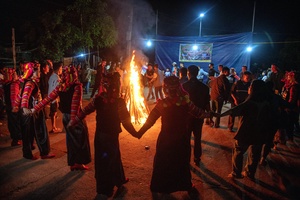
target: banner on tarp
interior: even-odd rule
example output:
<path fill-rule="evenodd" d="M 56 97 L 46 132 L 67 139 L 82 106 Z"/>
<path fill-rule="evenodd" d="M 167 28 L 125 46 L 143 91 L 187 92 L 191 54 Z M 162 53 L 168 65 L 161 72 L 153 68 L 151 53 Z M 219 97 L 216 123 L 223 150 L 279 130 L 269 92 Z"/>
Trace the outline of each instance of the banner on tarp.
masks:
<path fill-rule="evenodd" d="M 198 66 L 202 68 L 203 70 L 208 71 L 208 66 L 209 62 L 214 63 L 216 69 L 219 64 L 221 64 L 230 68 L 235 68 L 238 74 L 241 72 L 241 67 L 245 65 L 250 69 L 250 52 L 247 52 L 247 48 L 252 42 L 252 32 L 243 33 L 215 36 L 204 36 L 206 37 L 192 36 L 178 37 L 162 36 L 156 35 L 155 52 L 155 61 L 159 66 L 159 68 L 163 70 L 167 69 L 167 68 L 171 70 L 173 66 L 172 65 L 173 62 L 179 63 L 183 63 L 185 67 L 193 64 Z M 195 45 L 198 45 L 198 48 L 195 52 L 193 49 Z M 191 55 L 187 56 L 188 52 Z"/>
<path fill-rule="evenodd" d="M 211 62 L 211 58 L 213 46 L 213 43 L 196 43 L 194 44 L 180 44 L 179 53 L 179 61 L 182 62 Z"/>

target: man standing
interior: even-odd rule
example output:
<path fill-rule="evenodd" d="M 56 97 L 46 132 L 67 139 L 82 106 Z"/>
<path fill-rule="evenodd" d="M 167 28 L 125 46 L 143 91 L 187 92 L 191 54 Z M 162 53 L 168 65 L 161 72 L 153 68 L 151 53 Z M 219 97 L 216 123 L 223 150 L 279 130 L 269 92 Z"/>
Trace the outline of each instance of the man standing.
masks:
<path fill-rule="evenodd" d="M 222 74 L 216 78 L 212 81 L 211 82 L 211 91 L 212 111 L 215 112 L 216 112 L 220 114 L 224 103 L 228 101 L 230 92 L 230 84 L 228 79 L 227 78 L 228 74 L 229 76 L 229 68 L 227 67 L 223 67 Z M 220 122 L 220 117 L 217 117 L 214 124 L 215 128 L 219 128 Z"/>
<path fill-rule="evenodd" d="M 196 65 L 192 65 L 188 67 L 188 76 L 189 80 L 183 84 L 183 88 L 189 93 L 190 99 L 196 106 L 205 110 L 206 111 L 210 111 L 210 102 L 209 87 L 197 79 L 197 77 L 199 69 Z M 202 129 L 204 119 L 202 119 L 191 117 L 189 120 L 189 130 L 190 134 L 193 133 L 194 137 L 194 163 L 198 166 L 201 159 L 202 151 L 201 143 Z"/>
<path fill-rule="evenodd" d="M 215 79 L 215 77 L 219 74 L 214 68 L 214 64 L 212 63 L 209 64 L 208 77 L 209 77 L 207 81 L 207 83 L 208 85 L 210 81 Z"/>
<path fill-rule="evenodd" d="M 232 96 L 231 108 L 235 107 L 236 106 L 245 101 L 248 96 L 248 89 L 250 86 L 252 78 L 252 73 L 249 71 L 244 71 L 243 74 L 242 78 L 234 83 L 231 88 L 231 98 Z M 230 132 L 233 132 L 233 129 L 235 118 L 233 115 L 229 115 L 228 124 L 228 128 Z"/>
<path fill-rule="evenodd" d="M 243 67 L 242 65 L 240 76 L 239 76 L 241 79 L 245 71 L 247 71 L 247 66 L 245 64 Z"/>
<path fill-rule="evenodd" d="M 273 89 L 275 92 L 275 94 L 281 94 L 282 89 L 284 85 L 284 82 L 280 81 L 284 78 L 284 73 L 282 73 L 276 64 L 272 64 L 271 67 L 271 72 L 270 76 L 267 81 L 271 81 L 272 82 L 274 86 Z"/>
<path fill-rule="evenodd" d="M 58 84 L 60 80 L 60 77 L 59 77 L 62 73 L 62 68 L 63 66 L 61 62 L 59 63 L 55 63 L 53 67 L 53 71 L 54 70 L 51 76 L 50 76 L 48 84 L 49 84 L 48 95 L 55 89 Z M 62 131 L 61 129 L 56 127 L 56 122 L 58 106 L 58 102 L 56 98 L 55 100 L 51 102 L 50 107 L 50 113 L 49 115 L 51 119 L 52 129 L 49 133 L 57 133 Z"/>
<path fill-rule="evenodd" d="M 180 68 L 179 73 L 179 80 L 180 84 L 182 84 L 188 81 L 187 70 L 187 68 L 183 67 L 184 68 Z"/>
<path fill-rule="evenodd" d="M 49 75 L 50 65 L 47 61 L 43 61 L 41 65 L 41 69 L 40 78 L 39 86 L 42 98 L 43 98 L 47 97 L 48 93 L 49 84 L 48 83 L 49 79 Z M 48 112 L 47 114 L 45 107 L 43 110 L 46 119 L 50 119 L 49 118 Z M 36 63 L 37 67 L 40 65 L 37 61 Z"/>
<path fill-rule="evenodd" d="M 158 99 L 162 99 L 164 98 L 162 90 L 162 86 L 164 75 L 163 71 L 160 70 L 158 66 L 158 64 L 154 64 L 154 66 L 153 70 L 154 68 L 153 81 L 154 79 L 153 84 L 155 93 L 156 101 L 157 103 Z"/>
<path fill-rule="evenodd" d="M 172 64 L 173 68 L 172 66 L 172 72 L 171 72 L 173 76 L 174 76 L 178 77 L 179 75 L 179 70 L 176 62 L 173 62 Z"/>

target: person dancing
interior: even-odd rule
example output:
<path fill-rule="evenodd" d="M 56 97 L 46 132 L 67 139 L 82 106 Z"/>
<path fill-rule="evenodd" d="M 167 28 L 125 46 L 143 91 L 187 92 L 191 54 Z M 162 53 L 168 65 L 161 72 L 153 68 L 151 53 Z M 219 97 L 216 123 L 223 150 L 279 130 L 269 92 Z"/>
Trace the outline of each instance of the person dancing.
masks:
<path fill-rule="evenodd" d="M 39 111 L 58 97 L 60 98 L 60 103 L 59 108 L 63 115 L 63 124 L 65 128 L 66 133 L 68 164 L 70 167 L 71 171 L 76 170 L 86 170 L 89 168 L 85 165 L 91 162 L 91 157 L 88 130 L 85 120 L 78 121 L 77 125 L 71 128 L 66 128 L 69 121 L 75 118 L 81 108 L 82 94 L 82 84 L 78 80 L 77 69 L 73 66 L 66 66 L 63 71 L 61 81 L 51 93 L 33 108 L 30 112 L 35 113 Z"/>
<path fill-rule="evenodd" d="M 48 132 L 47 127 L 45 121 L 45 116 L 43 111 L 37 112 L 33 115 L 26 115 L 26 110 L 33 108 L 34 105 L 41 100 L 41 96 L 40 91 L 38 86 L 39 76 L 39 69 L 34 67 L 34 63 L 29 62 L 24 65 L 24 73 L 20 80 L 24 81 L 23 87 L 17 97 L 12 112 L 18 112 L 20 109 L 21 115 L 21 129 L 23 148 L 22 146 L 23 153 L 23 157 L 27 159 L 35 160 L 39 158 L 32 154 L 32 149 L 34 149 L 33 143 L 34 137 L 40 152 L 41 159 L 47 159 L 55 157 L 55 155 L 50 153 L 50 145 Z"/>
<path fill-rule="evenodd" d="M 119 147 L 119 135 L 122 131 L 120 124 L 121 122 L 123 126 L 131 135 L 136 136 L 136 131 L 131 122 L 131 118 L 126 106 L 124 99 L 120 98 L 120 76 L 118 72 L 107 74 L 103 74 L 101 83 L 103 91 L 96 96 L 87 106 L 80 111 L 77 117 L 69 122 L 68 127 L 72 127 L 89 114 L 96 111 L 96 130 L 94 142 L 95 152 L 95 175 L 98 195 L 104 195 L 108 197 L 112 196 L 113 192 L 114 186 L 118 186 L 118 191 L 122 191 L 123 185 L 129 181 L 129 179 L 125 177 L 124 171 L 121 159 L 121 155 Z"/>
<path fill-rule="evenodd" d="M 210 117 L 211 113 L 207 113 L 202 109 L 195 106 L 190 100 L 187 92 L 183 90 L 178 77 L 175 76 L 165 77 L 163 87 L 166 98 L 159 101 L 150 113 L 145 123 L 138 132 L 137 136 L 139 138 L 149 129 L 154 125 L 158 118 L 161 118 L 162 123 L 161 130 L 157 139 L 156 152 L 154 159 L 153 170 L 150 188 L 154 196 L 158 193 L 170 193 L 178 191 L 188 191 L 190 195 L 193 194 L 197 194 L 197 192 L 191 181 L 190 162 L 191 149 L 190 138 L 191 135 L 188 128 L 189 116 L 192 116 L 202 118 Z"/>

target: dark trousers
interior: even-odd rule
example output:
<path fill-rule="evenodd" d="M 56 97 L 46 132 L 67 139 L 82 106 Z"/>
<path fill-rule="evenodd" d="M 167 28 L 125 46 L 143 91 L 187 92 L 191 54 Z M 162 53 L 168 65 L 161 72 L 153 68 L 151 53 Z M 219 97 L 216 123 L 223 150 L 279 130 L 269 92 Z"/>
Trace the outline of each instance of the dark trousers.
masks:
<path fill-rule="evenodd" d="M 216 113 L 220 113 L 219 114 L 221 113 L 224 102 L 224 100 L 223 99 L 219 99 L 217 100 L 211 100 L 212 102 L 212 111 Z M 215 123 L 215 127 L 219 127 L 220 123 L 220 117 L 216 117 Z"/>
<path fill-rule="evenodd" d="M 202 138 L 202 129 L 204 121 L 204 119 L 191 119 L 190 122 L 189 126 L 189 130 L 190 134 L 193 134 L 194 138 L 194 158 L 199 160 L 202 155 L 201 136 Z"/>
<path fill-rule="evenodd" d="M 237 175 L 240 175 L 242 171 L 243 167 L 243 158 L 244 154 L 248 149 L 248 153 L 245 167 L 245 171 L 249 173 L 250 174 L 255 175 L 256 170 L 260 159 L 262 146 L 261 144 L 257 145 L 255 145 L 245 144 L 236 140 L 234 146 L 232 158 L 232 161 L 233 173 Z"/>
<path fill-rule="evenodd" d="M 229 115 L 228 122 L 228 129 L 233 129 L 235 121 L 235 116 L 231 115 Z M 231 103 L 231 108 L 235 107 L 235 104 L 233 103 Z"/>
<path fill-rule="evenodd" d="M 11 108 L 6 110 L 7 116 L 8 125 L 8 129 L 10 133 L 10 136 L 12 140 L 20 140 L 22 139 L 21 132 L 20 121 L 20 117 L 19 113 L 12 113 Z"/>
<path fill-rule="evenodd" d="M 24 116 L 22 112 L 21 113 L 22 117 L 21 118 L 21 125 L 22 137 L 23 149 L 22 147 L 23 153 L 23 157 L 30 159 L 33 157 L 31 148 L 32 146 L 33 140 L 35 139 L 41 156 L 48 155 L 50 151 L 50 145 L 48 131 L 45 122 L 45 117 L 43 112 L 42 110 L 31 116 Z"/>

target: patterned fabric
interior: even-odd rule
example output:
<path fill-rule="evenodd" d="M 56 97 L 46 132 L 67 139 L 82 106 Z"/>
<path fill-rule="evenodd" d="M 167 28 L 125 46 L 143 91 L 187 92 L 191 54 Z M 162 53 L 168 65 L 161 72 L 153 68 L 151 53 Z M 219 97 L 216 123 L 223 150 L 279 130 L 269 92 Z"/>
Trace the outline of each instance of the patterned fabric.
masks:
<path fill-rule="evenodd" d="M 63 70 L 62 79 L 61 77 L 60 86 L 60 91 L 65 91 L 69 89 L 72 84 L 73 83 L 78 82 L 78 74 L 76 68 L 73 66 L 65 66 Z"/>
<path fill-rule="evenodd" d="M 16 104 L 16 100 L 18 97 L 18 95 L 20 91 L 20 82 L 18 81 L 13 81 L 10 86 L 10 97 L 11 105 L 12 107 L 19 106 Z"/>
<path fill-rule="evenodd" d="M 4 83 L 13 81 L 15 70 L 12 68 L 4 68 L 3 71 L 3 81 Z"/>
<path fill-rule="evenodd" d="M 21 76 L 21 81 L 23 81 L 30 78 L 31 77 L 32 77 L 34 70 L 34 63 L 30 62 L 29 63 L 25 63 L 24 66 L 24 73 L 22 77 Z"/>
<path fill-rule="evenodd" d="M 37 87 L 35 83 L 32 81 L 27 81 L 24 86 L 23 91 L 23 93 L 21 89 L 20 91 L 16 97 L 15 104 L 14 102 L 15 107 L 19 107 L 20 106 L 22 108 L 29 108 L 29 103 L 31 95 L 32 95 L 33 89 Z"/>
<path fill-rule="evenodd" d="M 82 88 L 81 84 L 77 82 L 78 83 L 73 83 L 72 85 L 77 84 L 74 89 L 74 93 L 72 97 L 71 110 L 71 120 L 74 120 L 81 107 L 82 93 Z M 61 84 L 59 84 L 49 95 L 36 105 L 35 105 L 34 109 L 38 111 L 54 100 L 58 97 L 60 92 L 61 92 Z M 69 89 L 70 87 L 71 85 L 69 85 Z"/>

